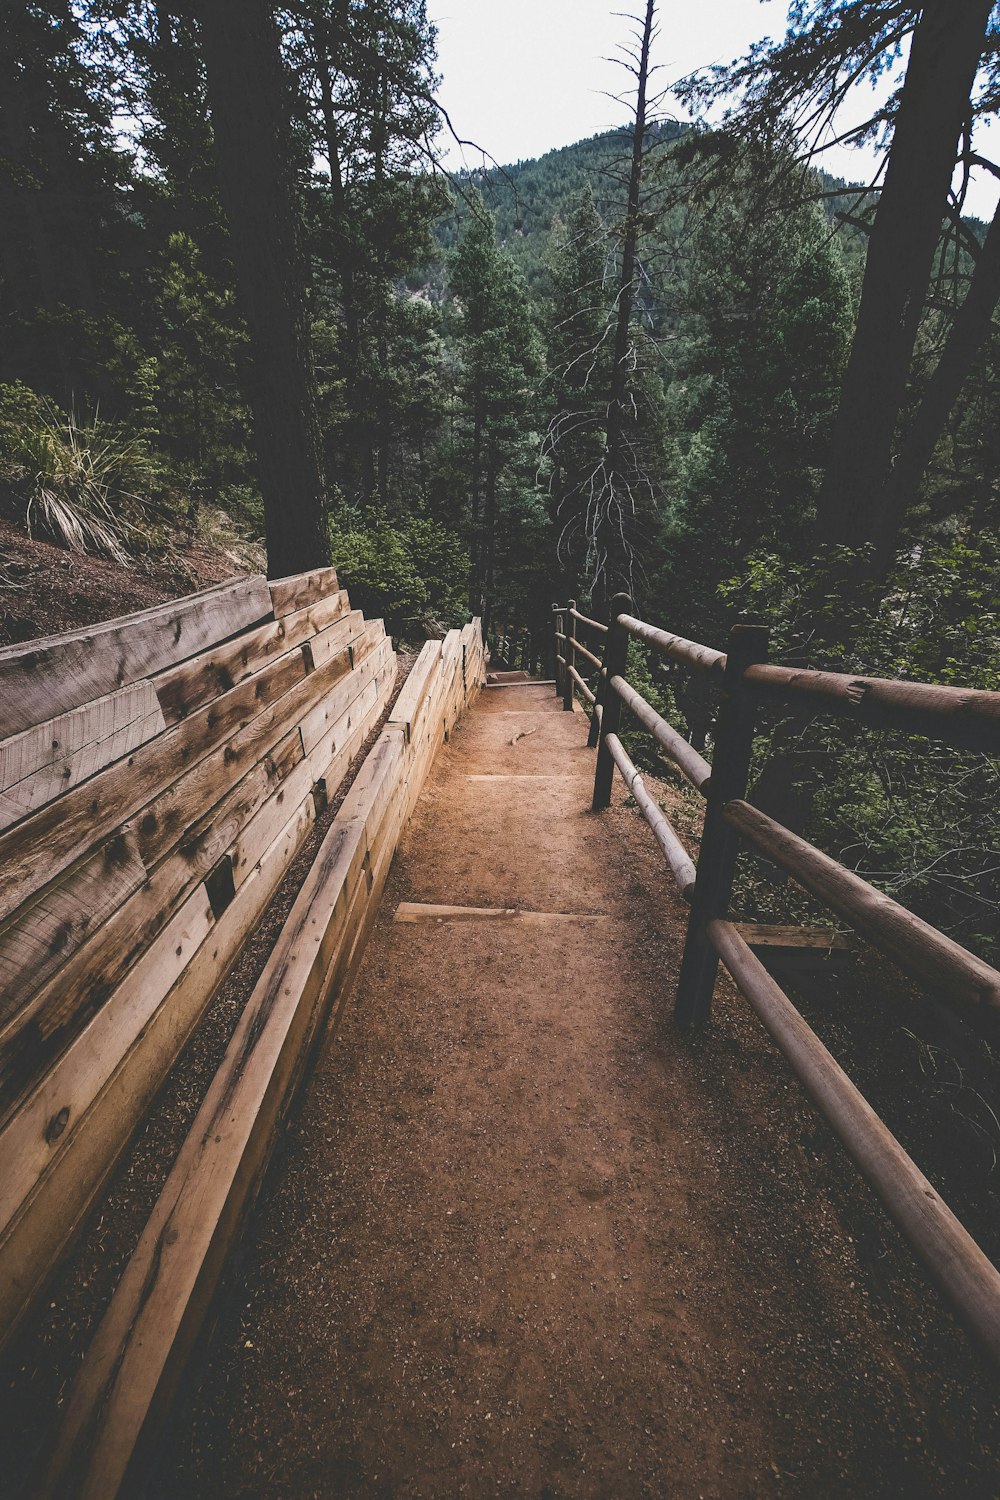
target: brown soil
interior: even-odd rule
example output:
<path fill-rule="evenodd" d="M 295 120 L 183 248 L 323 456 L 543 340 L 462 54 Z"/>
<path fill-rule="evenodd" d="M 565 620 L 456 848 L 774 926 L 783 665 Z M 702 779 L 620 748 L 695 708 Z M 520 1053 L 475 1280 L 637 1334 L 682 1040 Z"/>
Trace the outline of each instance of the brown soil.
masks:
<path fill-rule="evenodd" d="M 74 553 L 42 541 L 33 540 L 9 522 L 0 519 L 0 646 L 85 626 L 155 605 L 239 575 L 241 569 L 221 550 L 196 543 L 176 547 L 170 556 L 139 561 L 127 569 L 104 559 Z"/>
<path fill-rule="evenodd" d="M 439 759 L 392 872 L 383 909 L 338 1037 L 326 1047 L 284 1143 L 209 1345 L 193 1365 L 153 1486 L 159 1496 L 786 1496 L 994 1496 L 998 1424 L 985 1372 L 728 982 L 719 983 L 713 1028 L 695 1045 L 679 1041 L 668 1021 L 685 915 L 637 812 L 621 804 L 599 819 L 588 811 L 593 762 L 580 715 L 561 714 L 552 687 L 489 688 Z M 392 921 L 400 900 L 607 915 L 608 922 Z"/>

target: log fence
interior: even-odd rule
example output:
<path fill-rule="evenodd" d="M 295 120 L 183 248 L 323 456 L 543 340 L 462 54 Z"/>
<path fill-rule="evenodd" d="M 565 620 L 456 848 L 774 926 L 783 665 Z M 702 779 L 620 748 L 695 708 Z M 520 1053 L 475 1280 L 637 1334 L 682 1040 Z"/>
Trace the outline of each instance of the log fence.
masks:
<path fill-rule="evenodd" d="M 494 669 L 522 671 L 532 675 L 544 664 L 537 637 L 531 629 L 506 622 L 495 625 L 490 633 L 491 658 Z"/>
<path fill-rule="evenodd" d="M 566 607 L 553 606 L 555 623 L 554 634 L 555 683 L 557 695 L 562 698 L 564 710 L 573 711 L 574 693 L 578 693 L 593 710 L 591 733 L 588 742 L 592 748 L 596 743 L 603 706 L 603 688 L 605 664 L 600 657 L 580 640 L 578 630 L 580 626 L 591 633 L 595 645 L 600 644 L 600 638 L 608 636 L 608 626 L 579 612 L 575 600 L 570 600 Z M 590 671 L 581 673 L 577 666 L 578 658 L 590 663 Z M 592 675 L 597 672 L 597 687 L 592 689 L 585 678 Z"/>
<path fill-rule="evenodd" d="M 760 625 L 735 625 L 725 653 L 639 620 L 628 595 L 613 598 L 607 627 L 578 613 L 574 601 L 553 607 L 558 692 L 571 710 L 577 693 L 592 710 L 590 744 L 597 747 L 592 810 L 608 808 L 616 768 L 647 822 L 690 911 L 674 1007 L 676 1024 L 687 1033 L 705 1027 L 720 960 L 958 1317 L 991 1359 L 1000 1365 L 1000 1275 L 792 1004 L 729 912 L 739 849 L 745 845 L 781 869 L 988 1041 L 1000 1043 L 1000 972 L 797 835 L 750 805 L 747 786 L 758 709 L 774 702 L 798 711 L 830 713 L 870 725 L 938 739 L 960 748 L 1000 755 L 1000 693 L 779 666 L 767 662 L 768 632 Z M 706 676 L 720 693 L 711 764 L 627 681 L 627 647 L 632 638 L 674 665 Z M 620 741 L 623 715 L 631 714 L 706 803 L 697 862 L 693 861 Z M 579 626 L 605 633 L 603 659 L 580 644 Z M 594 689 L 575 665 L 581 656 L 599 675 Z"/>

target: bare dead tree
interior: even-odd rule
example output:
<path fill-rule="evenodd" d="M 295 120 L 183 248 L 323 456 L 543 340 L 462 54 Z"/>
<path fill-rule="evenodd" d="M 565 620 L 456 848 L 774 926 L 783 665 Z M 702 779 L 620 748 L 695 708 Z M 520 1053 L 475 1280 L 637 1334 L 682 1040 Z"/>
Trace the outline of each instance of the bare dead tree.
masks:
<path fill-rule="evenodd" d="M 648 0 L 642 13 L 627 18 L 635 25 L 630 41 L 620 47 L 616 61 L 631 74 L 635 84 L 628 94 L 612 96 L 631 110 L 629 155 L 624 163 L 606 169 L 625 189 L 625 213 L 613 232 L 621 245 L 613 273 L 593 282 L 594 294 L 606 297 L 612 284 L 606 315 L 590 346 L 573 354 L 572 366 L 562 373 L 574 374 L 579 402 L 555 413 L 543 442 L 542 456 L 558 468 L 559 451 L 568 434 L 599 425 L 602 440 L 589 465 L 576 475 L 560 501 L 561 550 L 567 550 L 575 533 L 582 535 L 585 567 L 597 609 L 619 588 L 633 588 L 637 565 L 637 527 L 642 511 L 655 503 L 654 483 L 643 462 L 641 398 L 637 378 L 642 358 L 636 328 L 636 311 L 644 274 L 640 251 L 643 230 L 651 212 L 644 195 L 644 179 L 650 153 L 663 143 L 655 129 L 665 92 L 651 93 L 650 81 L 657 68 L 650 63 L 651 46 L 657 34 L 656 0 Z M 593 381 L 606 370 L 606 398 L 594 401 Z"/>

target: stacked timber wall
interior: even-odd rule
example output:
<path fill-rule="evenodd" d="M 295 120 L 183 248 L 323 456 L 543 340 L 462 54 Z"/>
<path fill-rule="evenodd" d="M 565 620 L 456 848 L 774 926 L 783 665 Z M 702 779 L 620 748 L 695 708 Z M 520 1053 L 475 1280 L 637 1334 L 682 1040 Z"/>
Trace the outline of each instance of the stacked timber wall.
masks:
<path fill-rule="evenodd" d="M 347 994 L 378 906 L 394 851 L 438 748 L 483 685 L 486 658 L 478 620 L 464 628 L 424 647 L 385 725 L 334 818 L 234 1033 L 232 1040 L 84 1360 L 67 1403 L 61 1431 L 33 1492 L 41 1496 L 77 1496 L 107 1500 L 138 1485 L 226 1258 L 240 1232 L 275 1141 L 277 1122 L 289 1104 L 316 1037 Z"/>
<path fill-rule="evenodd" d="M 4 1341 L 48 1278 L 312 825 L 385 708 L 395 681 L 396 658 L 382 624 L 353 611 L 331 568 L 275 582 L 250 577 L 95 627 L 0 651 L 0 1342 Z M 430 646 L 428 654 L 457 663 L 441 701 L 442 734 L 468 694 L 462 665 L 475 672 L 477 625 Z"/>

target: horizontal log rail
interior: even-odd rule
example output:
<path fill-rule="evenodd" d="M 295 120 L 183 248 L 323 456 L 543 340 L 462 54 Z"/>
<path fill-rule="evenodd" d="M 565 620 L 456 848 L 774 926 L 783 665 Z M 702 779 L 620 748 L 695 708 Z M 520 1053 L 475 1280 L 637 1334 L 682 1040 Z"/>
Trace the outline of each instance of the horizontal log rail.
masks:
<path fill-rule="evenodd" d="M 960 1319 L 988 1355 L 1000 1366 L 1000 1274 L 821 1042 L 729 921 L 714 919 L 708 925 L 707 936 L 740 989 L 820 1111 Z"/>
<path fill-rule="evenodd" d="M 1000 1043 L 1000 972 L 855 874 L 746 802 L 736 799 L 725 806 L 723 818 L 771 862 L 778 865 L 919 983 L 944 997 L 971 1025 L 994 1043 Z"/>
<path fill-rule="evenodd" d="M 617 735 L 609 734 L 607 738 L 608 749 L 630 792 L 642 812 L 658 843 L 676 880 L 682 896 L 688 901 L 692 899 L 697 871 L 693 862 L 667 819 L 645 787 L 640 772 L 628 756 Z"/>
<path fill-rule="evenodd" d="M 575 639 L 576 603 L 556 608 L 556 630 L 565 625 L 562 694 L 570 708 L 575 687 L 594 708 L 589 742 L 598 749 L 592 808 L 608 807 L 616 768 L 650 828 L 690 910 L 674 1013 L 682 1030 L 698 1029 L 707 1022 L 720 959 L 840 1140 L 959 1318 L 993 1361 L 1000 1365 L 1000 1275 L 827 1051 L 728 916 L 738 855 L 742 842 L 782 869 L 972 1028 L 995 1044 L 1000 1042 L 1000 972 L 821 851 L 752 806 L 746 799 L 756 711 L 761 702 L 780 703 L 793 711 L 828 712 L 869 725 L 940 739 L 958 747 L 1000 755 L 1000 693 L 776 666 L 767 662 L 767 631 L 757 625 L 734 626 L 725 654 L 637 619 L 627 594 L 612 599 L 602 667 L 595 695 L 574 666 L 577 656 L 596 665 L 597 657 Z M 711 764 L 626 680 L 629 638 L 681 666 L 717 678 L 721 696 Z M 706 809 L 696 866 L 621 742 L 622 716 L 629 712 L 689 783 L 706 797 Z"/>
<path fill-rule="evenodd" d="M 711 766 L 635 689 L 631 687 L 623 677 L 615 676 L 611 682 L 612 688 L 639 721 L 653 736 L 659 745 L 679 768 L 693 787 L 705 796 L 711 777 Z"/>
<path fill-rule="evenodd" d="M 591 663 L 594 668 L 601 670 L 603 665 L 601 659 L 578 641 L 575 641 L 575 653 Z"/>
<path fill-rule="evenodd" d="M 607 634 L 609 626 L 584 615 L 573 608 L 571 612 L 573 618 L 582 624 L 602 634 Z"/>
<path fill-rule="evenodd" d="M 727 664 L 725 654 L 665 631 L 641 621 L 628 614 L 623 614 L 617 623 L 632 637 L 643 642 L 664 656 L 700 670 L 712 673 L 721 673 Z"/>
<path fill-rule="evenodd" d="M 569 667 L 568 670 L 573 681 L 587 702 L 594 705 L 596 702 L 596 695 L 590 688 L 584 679 L 575 667 Z"/>
<path fill-rule="evenodd" d="M 934 684 L 852 676 L 845 674 L 761 664 L 749 668 L 744 679 L 747 686 L 762 697 L 820 711 L 832 712 L 874 727 L 897 729 L 924 736 L 944 739 L 959 747 L 1000 755 L 1000 693 Z"/>

